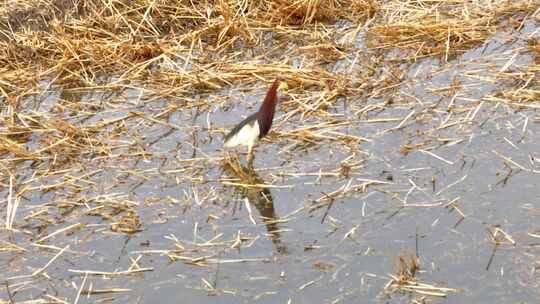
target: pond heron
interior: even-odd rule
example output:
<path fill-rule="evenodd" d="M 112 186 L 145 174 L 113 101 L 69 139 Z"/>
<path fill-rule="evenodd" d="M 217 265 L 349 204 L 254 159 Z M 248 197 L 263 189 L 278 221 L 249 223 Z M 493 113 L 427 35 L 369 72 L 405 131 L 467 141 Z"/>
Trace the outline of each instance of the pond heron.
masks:
<path fill-rule="evenodd" d="M 286 89 L 286 83 L 281 81 L 278 77 L 273 83 L 267 92 L 264 100 L 258 111 L 244 119 L 237 125 L 225 136 L 224 143 L 224 147 L 229 148 L 240 146 L 248 146 L 248 152 L 247 159 L 249 167 L 252 167 L 253 159 L 253 148 L 257 141 L 263 138 L 268 133 L 271 128 L 276 106 L 278 102 L 278 89 Z"/>

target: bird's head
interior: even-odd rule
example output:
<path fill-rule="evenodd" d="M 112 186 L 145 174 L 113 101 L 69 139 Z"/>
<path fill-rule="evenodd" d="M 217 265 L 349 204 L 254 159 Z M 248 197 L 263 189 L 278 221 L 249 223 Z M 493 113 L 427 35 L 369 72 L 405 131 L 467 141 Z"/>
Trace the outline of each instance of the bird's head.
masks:
<path fill-rule="evenodd" d="M 280 95 L 284 95 L 289 89 L 287 82 L 286 82 L 283 80 L 279 80 L 278 92 Z"/>

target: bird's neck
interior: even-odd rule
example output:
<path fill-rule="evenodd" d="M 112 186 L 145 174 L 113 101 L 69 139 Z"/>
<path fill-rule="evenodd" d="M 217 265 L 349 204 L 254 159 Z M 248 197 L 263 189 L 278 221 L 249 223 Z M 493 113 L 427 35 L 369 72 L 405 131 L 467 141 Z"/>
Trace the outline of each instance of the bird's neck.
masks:
<path fill-rule="evenodd" d="M 277 90 L 280 82 L 276 79 L 268 91 L 264 100 L 260 108 L 258 113 L 257 118 L 259 125 L 260 131 L 259 138 L 261 138 L 267 134 L 271 127 L 276 105 L 278 99 L 277 94 Z"/>

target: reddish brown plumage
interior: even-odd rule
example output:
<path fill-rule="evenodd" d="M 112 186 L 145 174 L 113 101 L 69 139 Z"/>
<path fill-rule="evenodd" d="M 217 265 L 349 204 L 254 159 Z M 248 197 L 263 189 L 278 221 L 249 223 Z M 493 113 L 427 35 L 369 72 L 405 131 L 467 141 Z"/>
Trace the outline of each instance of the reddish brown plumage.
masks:
<path fill-rule="evenodd" d="M 269 89 L 263 102 L 257 114 L 257 119 L 259 126 L 260 131 L 259 135 L 259 139 L 265 136 L 269 131 L 271 127 L 275 111 L 275 108 L 278 100 L 277 95 L 277 91 L 280 82 L 277 78 Z"/>

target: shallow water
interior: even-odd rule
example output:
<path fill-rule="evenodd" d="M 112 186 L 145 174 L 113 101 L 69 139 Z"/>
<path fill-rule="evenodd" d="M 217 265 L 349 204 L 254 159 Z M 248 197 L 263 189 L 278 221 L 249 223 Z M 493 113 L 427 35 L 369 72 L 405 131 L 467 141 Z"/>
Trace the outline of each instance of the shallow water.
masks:
<path fill-rule="evenodd" d="M 45 168 L 28 161 L 20 163 L 16 184 L 37 186 L 23 196 L 15 222 L 19 232 L 0 232 L 1 240 L 24 247 L 24 253 L 6 249 L 0 256 L 1 280 L 7 282 L 14 302 L 53 296 L 74 303 L 82 283 L 84 289 L 127 288 L 121 292 L 79 297 L 78 303 L 112 302 L 117 303 L 313 303 L 409 303 L 421 295 L 408 293 L 385 293 L 385 287 L 396 270 L 399 257 L 419 256 L 420 271 L 415 278 L 420 282 L 453 289 L 445 298 L 429 297 L 429 301 L 444 303 L 483 302 L 537 302 L 539 298 L 537 269 L 540 166 L 538 111 L 534 108 L 516 109 L 481 98 L 513 84 L 486 80 L 512 60 L 511 70 L 526 66 L 534 60 L 529 54 L 515 51 L 524 44 L 519 39 L 512 44 L 501 43 L 497 35 L 486 43 L 447 63 L 428 58 L 407 67 L 406 80 L 394 91 L 383 92 L 379 98 L 344 99 L 328 109 L 342 125 L 328 127 L 324 135 L 331 137 L 348 135 L 365 137 L 370 141 L 346 141 L 328 139 L 309 145 L 290 137 L 272 135 L 257 148 L 255 163 L 258 182 L 272 185 L 265 193 L 223 183 L 222 178 L 232 175 L 221 165 L 222 128 L 228 128 L 255 109 L 264 92 L 264 87 L 246 93 L 242 87 L 193 98 L 213 105 L 184 109 L 181 100 L 160 100 L 141 102 L 135 89 L 114 94 L 91 92 L 84 95 L 54 91 L 36 105 L 51 112 L 58 96 L 80 102 L 102 101 L 97 115 L 50 113 L 51 117 L 68 117 L 71 123 L 84 126 L 139 113 L 148 118 L 167 110 L 172 103 L 180 106 L 163 124 L 136 115 L 124 125 L 110 124 L 98 132 L 111 143 L 110 155 L 82 155 L 77 174 L 87 179 L 49 192 L 40 186 L 64 181 L 60 174 L 32 181 L 32 174 Z M 109 225 L 124 213 L 114 211 L 128 206 L 137 212 L 143 230 L 131 235 L 112 232 Z M 282 109 L 275 119 L 275 131 L 280 134 L 322 122 L 295 116 L 284 122 L 286 112 Z M 137 258 L 139 267 L 152 267 L 152 271 L 128 275 L 88 275 L 76 271 L 127 271 Z M 82 225 L 38 243 L 57 247 L 48 250 L 31 245 L 38 242 L 26 229 L 44 237 L 78 222 Z M 516 244 L 503 240 L 495 250 L 490 234 L 497 228 L 504 230 Z M 23 277 L 42 267 L 68 244 L 69 248 L 46 268 L 46 276 Z M 110 208 L 111 218 L 90 213 L 93 207 Z M 462 85 L 453 98 L 451 90 L 435 90 L 451 86 L 457 79 Z M 528 23 L 517 36 L 528 36 L 535 28 Z M 334 69 L 337 74 L 350 67 L 337 62 Z M 362 111 L 366 105 L 385 105 L 382 109 Z M 240 233 L 243 238 L 240 248 L 231 248 Z M 0 290 L 0 298 L 6 300 L 10 297 L 6 288 Z M 62 201 L 79 207 L 58 208 Z M 464 219 L 452 208 L 450 202 L 465 214 Z M 117 138 L 105 136 L 116 127 Z M 345 165 L 354 165 L 348 173 L 341 173 Z M 47 219 L 56 219 L 61 223 L 49 226 Z M 163 253 L 175 254 L 179 260 L 173 261 Z M 508 158 L 527 169 L 520 171 Z M 262 215 L 280 220 L 269 223 Z M 3 189 L 0 197 L 7 197 L 8 188 Z"/>

